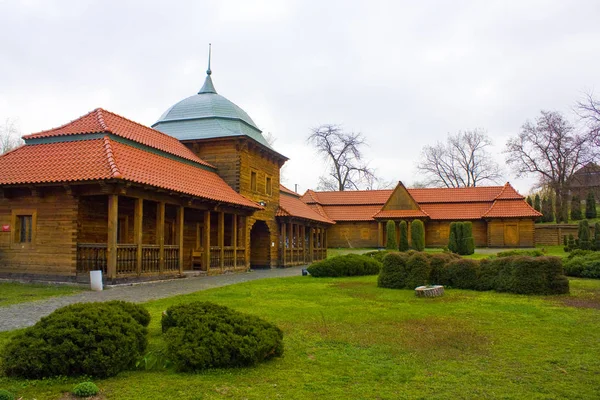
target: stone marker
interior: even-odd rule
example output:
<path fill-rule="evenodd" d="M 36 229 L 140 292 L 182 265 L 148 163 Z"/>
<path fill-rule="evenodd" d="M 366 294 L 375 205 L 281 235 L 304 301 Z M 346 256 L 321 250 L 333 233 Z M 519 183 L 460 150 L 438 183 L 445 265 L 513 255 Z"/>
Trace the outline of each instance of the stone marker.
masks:
<path fill-rule="evenodd" d="M 415 295 L 418 297 L 438 297 L 443 296 L 444 292 L 444 287 L 440 285 L 437 285 L 433 286 L 420 286 L 415 289 Z"/>

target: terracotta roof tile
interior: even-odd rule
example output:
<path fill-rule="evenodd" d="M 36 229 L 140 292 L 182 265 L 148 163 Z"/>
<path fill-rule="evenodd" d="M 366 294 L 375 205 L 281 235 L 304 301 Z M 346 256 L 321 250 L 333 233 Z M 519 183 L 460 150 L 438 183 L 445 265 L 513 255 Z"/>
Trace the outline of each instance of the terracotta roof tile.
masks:
<path fill-rule="evenodd" d="M 86 134 L 101 133 L 110 133 L 142 144 L 197 163 L 214 168 L 212 165 L 196 156 L 193 152 L 175 138 L 111 112 L 98 108 L 85 115 L 62 126 L 22 137 L 26 140 Z"/>
<path fill-rule="evenodd" d="M 507 182 L 501 191 L 496 198 L 497 200 L 502 199 L 524 199 L 525 197 L 520 194 Z"/>
<path fill-rule="evenodd" d="M 282 192 L 298 197 L 302 196 L 301 195 L 291 190 L 280 184 L 279 187 L 280 192 Z"/>
<path fill-rule="evenodd" d="M 421 210 L 382 210 L 375 214 L 372 218 L 379 219 L 384 219 L 405 218 L 424 218 L 428 217 L 428 214 Z"/>
<path fill-rule="evenodd" d="M 302 196 L 302 200 L 308 203 L 316 202 L 324 205 L 353 205 L 384 204 L 390 196 L 393 190 L 352 191 L 342 191 L 316 192 L 309 190 Z"/>
<path fill-rule="evenodd" d="M 485 218 L 499 218 L 522 217 L 538 217 L 543 215 L 534 209 L 521 199 L 514 199 L 502 200 L 502 199 L 494 202 L 490 209 L 482 216 Z"/>
<path fill-rule="evenodd" d="M 501 193 L 504 188 L 503 186 L 492 186 L 490 187 L 479 187 L 457 188 L 429 188 L 407 189 L 416 202 L 420 204 L 427 203 L 456 203 L 492 201 Z"/>
<path fill-rule="evenodd" d="M 253 208 L 261 207 L 237 193 L 230 187 L 215 173 L 198 166 L 169 158 L 115 141 L 106 136 L 99 139 L 61 142 L 23 146 L 0 157 L 0 185 L 81 181 L 115 179 L 121 179 L 190 195 L 196 197 Z"/>
<path fill-rule="evenodd" d="M 492 203 L 490 202 L 473 202 L 469 203 L 429 203 L 421 204 L 421 208 L 427 213 L 432 220 L 469 220 L 480 219 L 484 213 L 488 211 Z"/>
<path fill-rule="evenodd" d="M 380 205 L 363 205 L 359 206 L 351 205 L 334 205 L 330 206 L 322 206 L 323 210 L 329 218 L 335 221 L 366 221 L 373 220 L 373 215 L 380 211 L 381 207 Z"/>
<path fill-rule="evenodd" d="M 328 224 L 335 224 L 335 221 L 322 215 L 315 211 L 305 203 L 300 200 L 299 198 L 294 195 L 284 193 L 283 192 L 280 197 L 280 205 L 275 216 L 286 217 L 295 217 L 315 221 Z"/>

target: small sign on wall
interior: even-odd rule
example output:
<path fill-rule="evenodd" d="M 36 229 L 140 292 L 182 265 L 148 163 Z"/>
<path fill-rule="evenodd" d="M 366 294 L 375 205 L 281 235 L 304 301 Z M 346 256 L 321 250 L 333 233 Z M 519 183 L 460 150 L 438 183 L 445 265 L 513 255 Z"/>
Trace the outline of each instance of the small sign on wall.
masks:
<path fill-rule="evenodd" d="M 2 227 L 2 232 L 10 232 L 10 225 L 8 224 L 3 224 Z"/>

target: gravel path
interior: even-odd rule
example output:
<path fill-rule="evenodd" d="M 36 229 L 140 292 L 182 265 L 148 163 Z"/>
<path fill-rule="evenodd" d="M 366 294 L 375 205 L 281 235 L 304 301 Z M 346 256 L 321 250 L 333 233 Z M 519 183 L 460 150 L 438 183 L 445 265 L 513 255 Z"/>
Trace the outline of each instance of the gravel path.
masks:
<path fill-rule="evenodd" d="M 74 303 L 119 300 L 134 302 L 142 302 L 196 292 L 213 288 L 261 279 L 295 276 L 301 275 L 302 266 L 282 269 L 275 269 L 257 270 L 245 273 L 237 273 L 213 276 L 192 277 L 167 281 L 161 281 L 132 285 L 112 287 L 99 292 L 87 291 L 73 295 L 51 298 L 34 302 L 22 303 L 4 307 L 0 307 L 0 331 L 5 331 L 22 328 L 33 325 L 41 318 L 49 314 L 58 308 Z"/>

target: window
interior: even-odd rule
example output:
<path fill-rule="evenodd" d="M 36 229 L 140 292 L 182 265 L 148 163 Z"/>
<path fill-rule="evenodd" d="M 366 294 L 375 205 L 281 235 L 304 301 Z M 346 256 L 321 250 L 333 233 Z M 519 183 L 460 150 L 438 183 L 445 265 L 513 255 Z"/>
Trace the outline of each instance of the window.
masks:
<path fill-rule="evenodd" d="M 270 177 L 266 177 L 266 194 L 270 196 L 271 194 L 272 196 L 272 178 Z"/>
<path fill-rule="evenodd" d="M 257 192 L 257 175 L 256 171 L 251 171 L 251 191 Z"/>
<path fill-rule="evenodd" d="M 12 243 L 17 246 L 16 248 L 30 247 L 35 243 L 36 231 L 36 220 L 37 214 L 35 210 L 12 210 L 12 224 L 13 230 Z"/>
<path fill-rule="evenodd" d="M 31 243 L 32 239 L 32 215 L 17 215 L 16 238 L 18 243 Z"/>

